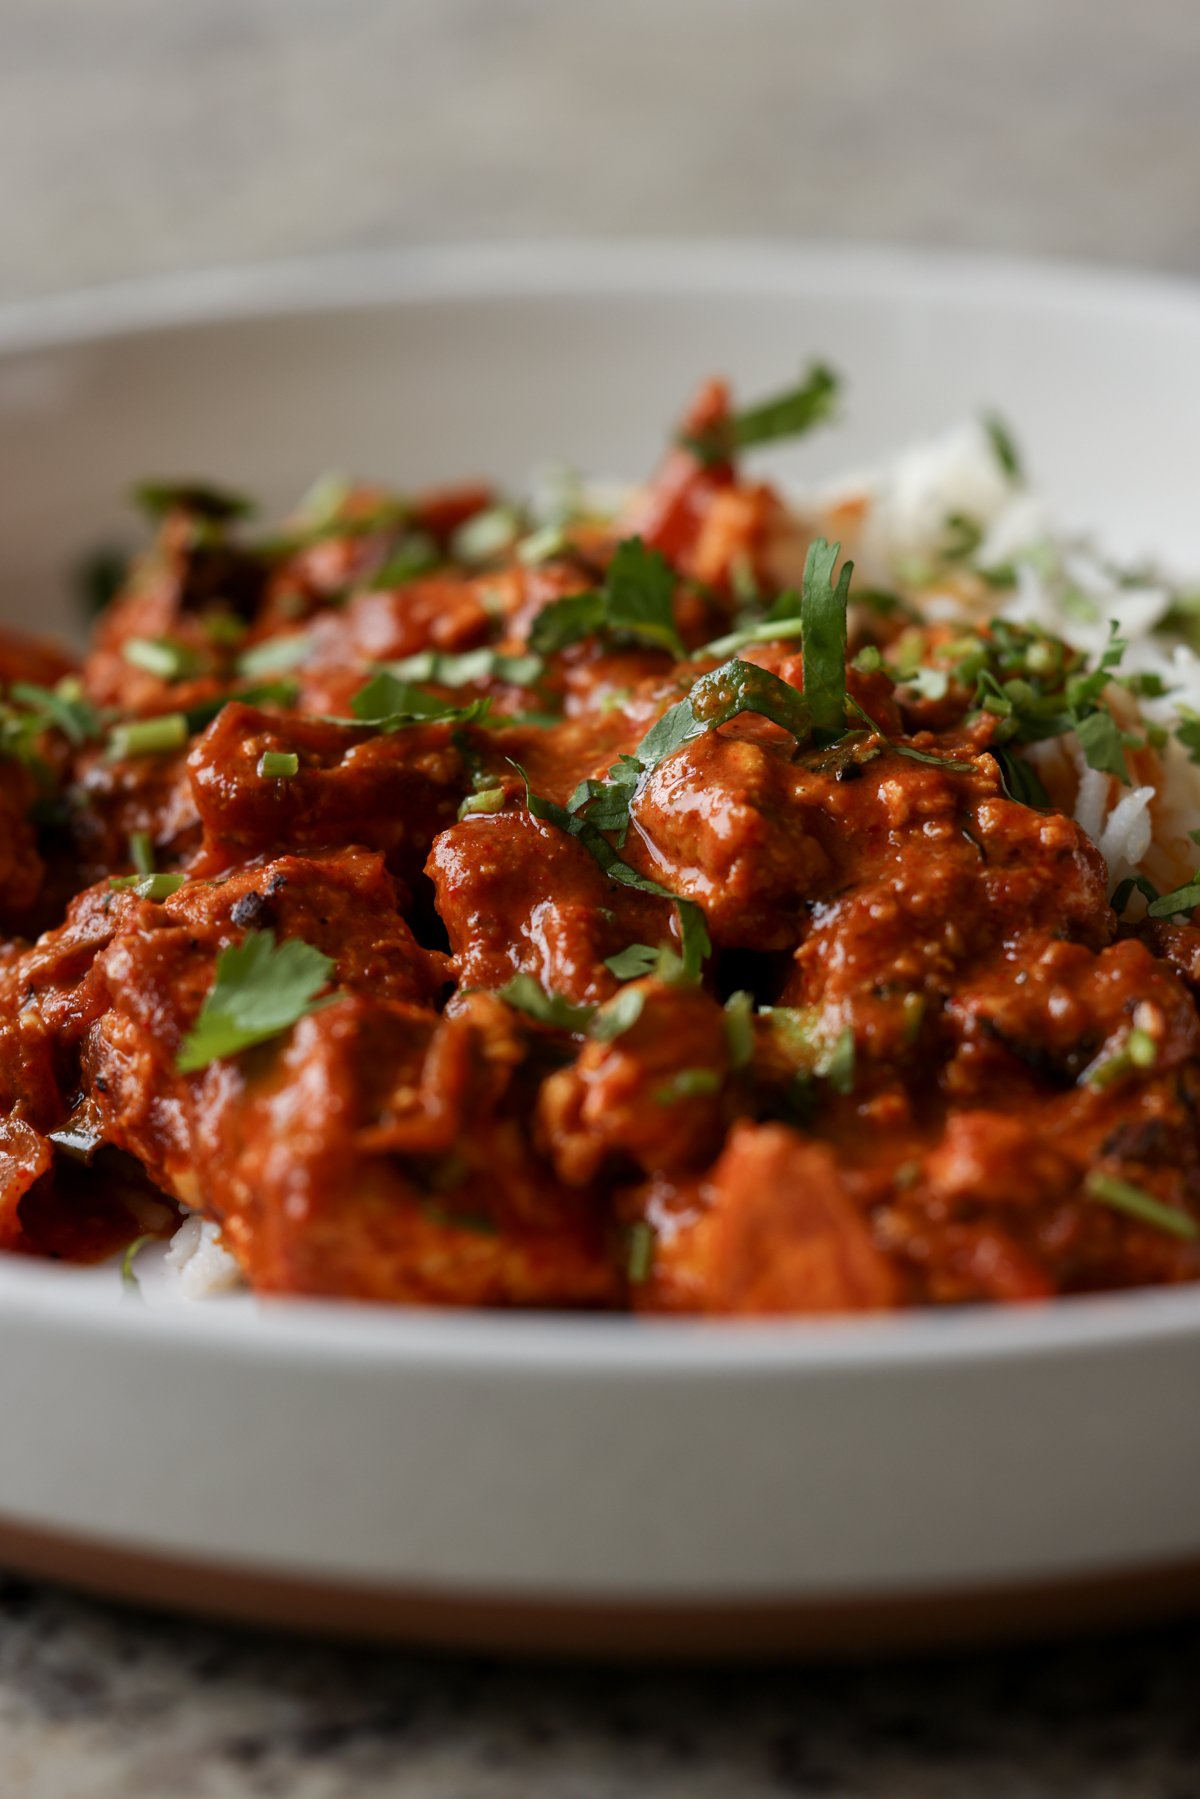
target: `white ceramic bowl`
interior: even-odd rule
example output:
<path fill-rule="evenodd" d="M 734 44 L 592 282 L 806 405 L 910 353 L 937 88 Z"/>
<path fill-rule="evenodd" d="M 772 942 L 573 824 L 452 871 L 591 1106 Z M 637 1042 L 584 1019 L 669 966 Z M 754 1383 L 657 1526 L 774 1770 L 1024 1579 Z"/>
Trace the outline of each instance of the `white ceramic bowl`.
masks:
<path fill-rule="evenodd" d="M 420 1313 L 297 1303 L 171 1302 L 153 1285 L 131 1302 L 112 1268 L 83 1271 L 0 1257 L 0 1557 L 124 1594 L 242 1614 L 442 1641 L 628 1650 L 865 1647 L 1177 1606 L 1200 1593 L 1200 1290 L 856 1322 L 728 1324 Z M 1200 296 L 1167 282 L 996 263 L 849 251 L 606 246 L 409 254 L 114 290 L 0 314 L 0 612 L 41 629 L 69 624 L 66 571 L 95 542 L 129 533 L 121 493 L 140 474 L 206 474 L 283 504 L 328 465 L 409 484 L 483 473 L 518 482 L 547 456 L 634 477 L 651 467 L 669 422 L 699 376 L 726 370 L 747 394 L 769 389 L 818 352 L 849 380 L 846 423 L 775 462 L 780 472 L 811 473 L 869 459 L 990 403 L 1016 424 L 1041 484 L 1069 520 L 1094 524 L 1119 551 L 1155 550 L 1200 570 L 1194 422 L 1200 415 Z"/>

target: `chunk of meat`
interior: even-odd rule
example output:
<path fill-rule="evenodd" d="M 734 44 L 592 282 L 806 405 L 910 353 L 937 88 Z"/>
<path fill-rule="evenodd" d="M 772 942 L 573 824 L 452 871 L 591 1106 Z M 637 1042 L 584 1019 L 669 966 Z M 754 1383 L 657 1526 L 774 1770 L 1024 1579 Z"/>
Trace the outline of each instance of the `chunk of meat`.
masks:
<path fill-rule="evenodd" d="M 460 983 L 467 987 L 500 988 L 517 972 L 530 973 L 549 991 L 577 1002 L 602 1000 L 614 992 L 616 983 L 604 960 L 635 942 L 659 946 L 672 942 L 673 912 L 666 902 L 609 882 L 587 850 L 575 839 L 524 811 L 472 817 L 442 833 L 433 845 L 426 870 L 435 887 L 437 910 L 445 926 Z"/>
<path fill-rule="evenodd" d="M 201 868 L 207 873 L 285 845 L 302 852 L 354 845 L 381 850 L 396 873 L 410 883 L 420 872 L 434 837 L 455 819 L 460 800 L 471 784 L 451 727 L 436 724 L 383 735 L 313 719 L 269 714 L 233 701 L 224 708 L 191 750 L 188 762 L 192 793 L 205 836 Z M 296 774 L 285 779 L 258 773 L 265 752 L 294 753 L 299 760 Z"/>
<path fill-rule="evenodd" d="M 904 1297 L 896 1273 L 873 1240 L 869 1224 L 853 1199 L 831 1150 L 783 1126 L 742 1123 L 734 1128 L 723 1153 L 698 1188 L 698 1204 L 676 1216 L 651 1216 L 659 1230 L 651 1278 L 634 1292 L 635 1303 L 646 1311 L 682 1309 L 714 1313 L 770 1314 L 775 1313 L 815 1314 L 888 1309 Z"/>
<path fill-rule="evenodd" d="M 628 843 L 627 860 L 672 890 L 702 905 L 712 940 L 721 945 L 769 950 L 792 947 L 801 931 L 805 903 L 827 889 L 835 866 L 821 840 L 824 782 L 811 782 L 776 748 L 723 732 L 710 732 L 661 762 L 647 780 L 632 809 L 634 828 Z"/>
<path fill-rule="evenodd" d="M 725 1126 L 719 1095 L 729 1069 L 729 1051 L 722 1009 L 702 990 L 646 979 L 623 988 L 622 1005 L 639 995 L 642 1008 L 629 1027 L 612 1039 L 588 1041 L 574 1062 L 544 1081 L 537 1106 L 540 1134 L 559 1177 L 571 1185 L 587 1185 L 606 1166 L 619 1170 L 632 1165 L 647 1174 L 684 1170 L 705 1165 L 719 1146 Z"/>

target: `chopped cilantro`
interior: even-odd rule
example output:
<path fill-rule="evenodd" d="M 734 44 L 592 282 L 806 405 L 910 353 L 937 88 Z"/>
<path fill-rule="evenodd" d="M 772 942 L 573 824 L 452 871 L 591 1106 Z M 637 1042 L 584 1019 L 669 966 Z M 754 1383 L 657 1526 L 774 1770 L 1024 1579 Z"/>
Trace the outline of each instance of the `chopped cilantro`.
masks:
<path fill-rule="evenodd" d="M 482 722 L 490 710 L 490 699 L 477 699 L 462 707 L 457 707 L 417 685 L 400 680 L 387 670 L 381 670 L 361 688 L 350 702 L 355 721 L 370 725 L 386 734 L 412 725 L 442 723 L 469 724 Z"/>
<path fill-rule="evenodd" d="M 294 633 L 269 637 L 243 651 L 237 658 L 236 671 L 239 678 L 255 680 L 290 671 L 302 665 L 312 653 L 313 639 L 306 633 Z"/>
<path fill-rule="evenodd" d="M 1091 1199 L 1108 1206 L 1152 1227 L 1185 1239 L 1195 1239 L 1200 1233 L 1200 1228 L 1189 1214 L 1165 1203 L 1135 1184 L 1107 1174 L 1100 1170 L 1092 1170 L 1084 1181 L 1084 1193 Z"/>
<path fill-rule="evenodd" d="M 173 682 L 195 675 L 199 666 L 199 658 L 190 646 L 166 638 L 150 639 L 133 636 L 122 645 L 122 656 L 130 664 L 165 681 Z"/>
<path fill-rule="evenodd" d="M 722 1083 L 720 1073 L 713 1069 L 696 1067 L 680 1069 L 667 1081 L 654 1089 L 653 1098 L 659 1105 L 672 1105 L 688 1099 L 703 1097 L 719 1091 Z"/>
<path fill-rule="evenodd" d="M 626 1271 L 629 1282 L 634 1285 L 644 1284 L 652 1271 L 656 1246 L 656 1235 L 652 1226 L 646 1220 L 638 1220 L 631 1225 L 628 1230 Z"/>
<path fill-rule="evenodd" d="M 594 1040 L 607 1043 L 628 1031 L 641 1016 L 645 1003 L 645 994 L 642 990 L 630 987 L 620 992 L 597 1012 L 591 1024 L 590 1034 Z"/>
<path fill-rule="evenodd" d="M 267 750 L 262 753 L 257 764 L 257 772 L 260 777 L 266 779 L 288 779 L 295 776 L 299 770 L 299 758 L 297 752 Z"/>
<path fill-rule="evenodd" d="M 185 746 L 189 735 L 188 719 L 182 712 L 174 712 L 115 725 L 110 732 L 108 753 L 111 760 L 166 754 Z"/>
<path fill-rule="evenodd" d="M 139 874 L 145 876 L 155 872 L 155 863 L 154 846 L 149 833 L 143 830 L 132 831 L 129 840 L 130 858 Z"/>
<path fill-rule="evenodd" d="M 370 575 L 369 584 L 372 589 L 381 590 L 403 586 L 436 568 L 441 560 L 437 542 L 425 532 L 412 531 L 407 533 L 381 564 Z"/>
<path fill-rule="evenodd" d="M 277 944 L 273 930 L 249 932 L 241 944 L 228 945 L 218 957 L 214 981 L 196 1022 L 180 1049 L 176 1064 L 181 1072 L 191 1072 L 275 1037 L 336 996 L 316 997 L 328 983 L 335 967 L 333 961 L 310 944 L 295 938 Z"/>
<path fill-rule="evenodd" d="M 19 721 L 23 728 L 36 732 L 52 728 L 58 728 L 75 748 L 99 736 L 101 727 L 100 717 L 95 707 L 83 697 L 81 685 L 69 678 L 53 689 L 26 682 L 16 681 L 10 689 L 10 698 L 18 706 L 26 709 L 28 717 Z"/>
<path fill-rule="evenodd" d="M 198 482 L 156 483 L 147 482 L 137 485 L 132 491 L 132 497 L 137 505 L 152 518 L 159 519 L 174 511 L 184 512 L 211 523 L 225 523 L 252 516 L 257 509 L 254 501 L 240 494 L 223 490 Z"/>
<path fill-rule="evenodd" d="M 680 441 L 705 465 L 729 460 L 738 451 L 783 438 L 802 435 L 831 418 L 839 390 L 839 379 L 825 364 L 813 363 L 797 386 L 773 398 L 732 414 L 702 432 L 684 435 Z"/>
<path fill-rule="evenodd" d="M 128 556 L 121 550 L 111 547 L 99 547 L 84 558 L 76 570 L 76 580 L 81 609 L 88 620 L 100 615 L 122 590 L 128 573 Z"/>
<path fill-rule="evenodd" d="M 511 505 L 501 504 L 477 512 L 455 531 L 450 547 L 454 559 L 473 566 L 483 564 L 502 554 L 512 546 L 521 531 L 521 517 Z"/>
<path fill-rule="evenodd" d="M 1147 912 L 1151 918 L 1159 919 L 1191 911 L 1200 905 L 1200 870 L 1198 870 L 1192 881 L 1169 893 L 1155 897 L 1148 903 Z M 1114 907 L 1117 901 L 1114 894 Z"/>
<path fill-rule="evenodd" d="M 585 637 L 602 633 L 665 649 L 679 659 L 685 654 L 674 619 L 675 574 L 658 551 L 647 548 L 638 536 L 621 542 L 616 548 L 601 590 L 588 591 L 550 602 L 535 619 L 528 638 L 532 650 L 545 656 Z"/>
<path fill-rule="evenodd" d="M 753 1024 L 754 1004 L 752 995 L 745 991 L 737 991 L 730 996 L 725 1005 L 725 1027 L 731 1065 L 735 1069 L 745 1067 L 752 1061 L 754 1048 L 754 1029 Z"/>
<path fill-rule="evenodd" d="M 387 665 L 387 671 L 402 681 L 428 683 L 455 688 L 479 681 L 492 679 L 527 688 L 539 680 L 544 670 L 543 658 L 534 654 L 510 656 L 485 648 L 458 653 L 450 653 L 427 650 Z"/>
<path fill-rule="evenodd" d="M 497 996 L 514 1009 L 523 1012 L 539 1023 L 549 1027 L 578 1034 L 586 1030 L 597 1010 L 591 1005 L 577 1005 L 558 995 L 547 992 L 531 974 L 519 973 L 497 990 Z"/>
<path fill-rule="evenodd" d="M 687 979 L 698 979 L 703 962 L 712 951 L 702 908 L 647 877 L 643 876 L 623 861 L 598 827 L 589 820 L 533 792 L 524 769 L 514 763 L 526 785 L 527 805 L 533 815 L 578 838 L 609 879 L 618 884 L 668 900 L 675 905 L 679 924 L 683 969 Z"/>
<path fill-rule="evenodd" d="M 140 1251 L 156 1238 L 150 1232 L 138 1236 L 128 1245 L 122 1258 L 120 1270 L 122 1283 L 127 1292 L 140 1296 L 140 1284 L 134 1268 L 134 1263 Z"/>
<path fill-rule="evenodd" d="M 817 741 L 830 744 L 842 736 L 845 729 L 845 681 L 846 619 L 852 563 L 844 564 L 835 585 L 832 576 L 840 551 L 840 544 L 832 544 L 820 537 L 809 546 L 803 578 L 800 609 L 803 643 L 804 695 L 811 717 L 811 729 Z"/>
<path fill-rule="evenodd" d="M 478 789 L 464 798 L 459 807 L 457 817 L 460 822 L 473 815 L 498 813 L 503 809 L 506 799 L 506 791 L 501 785 L 495 785 Z"/>
<path fill-rule="evenodd" d="M 621 981 L 634 979 L 657 972 L 663 955 L 673 953 L 648 945 L 636 944 L 630 946 L 605 960 L 605 966 Z"/>
<path fill-rule="evenodd" d="M 1076 735 L 1088 765 L 1095 770 L 1115 776 L 1128 786 L 1130 779 L 1120 731 L 1112 714 L 1105 710 L 1097 710 L 1081 718 L 1075 727 Z"/>
<path fill-rule="evenodd" d="M 992 412 L 985 415 L 982 420 L 997 462 L 1004 473 L 1014 482 L 1020 482 L 1023 478 L 1021 458 L 1010 429 L 998 414 Z"/>
<path fill-rule="evenodd" d="M 1119 915 L 1125 911 L 1135 890 L 1140 891 L 1148 903 L 1158 902 L 1160 896 L 1157 888 L 1145 877 L 1138 873 L 1121 881 L 1113 892 L 1110 902 L 1114 911 Z"/>
<path fill-rule="evenodd" d="M 139 898 L 160 902 L 170 897 L 184 885 L 187 877 L 179 873 L 157 872 L 143 875 L 138 874 L 109 878 L 109 888 L 116 890 L 130 890 Z"/>

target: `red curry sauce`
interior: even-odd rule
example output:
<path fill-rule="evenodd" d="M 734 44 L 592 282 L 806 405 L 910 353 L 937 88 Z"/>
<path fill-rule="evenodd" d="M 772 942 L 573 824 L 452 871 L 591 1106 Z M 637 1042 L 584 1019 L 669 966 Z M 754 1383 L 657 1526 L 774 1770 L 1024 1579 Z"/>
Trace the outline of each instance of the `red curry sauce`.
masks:
<path fill-rule="evenodd" d="M 1188 919 L 1130 926 L 1112 910 L 1101 854 L 1067 815 L 1014 795 L 999 719 L 952 666 L 939 698 L 919 697 L 887 672 L 895 620 L 849 606 L 849 641 L 818 705 L 815 644 L 791 622 L 774 637 L 771 544 L 786 515 L 771 489 L 744 481 L 712 432 L 729 415 L 718 385 L 706 389 L 656 480 L 616 528 L 579 518 L 522 546 L 485 488 L 400 504 L 371 489 L 339 492 L 284 539 L 254 539 L 221 496 L 190 489 L 157 496 L 162 529 L 102 618 L 80 671 L 41 646 L 5 641 L 7 755 L 0 765 L 0 919 L 11 936 L 0 969 L 0 1246 L 83 1257 L 112 1247 L 100 1194 L 106 1155 L 160 1196 L 213 1218 L 256 1289 L 422 1303 L 796 1314 L 1003 1299 L 1197 1278 L 1200 1205 L 1200 935 Z M 215 988 L 240 980 L 245 1014 L 220 1054 L 194 1048 Z M 677 741 L 656 758 L 646 734 L 671 718 Z M 147 1223 L 125 1192 L 126 1237 Z"/>

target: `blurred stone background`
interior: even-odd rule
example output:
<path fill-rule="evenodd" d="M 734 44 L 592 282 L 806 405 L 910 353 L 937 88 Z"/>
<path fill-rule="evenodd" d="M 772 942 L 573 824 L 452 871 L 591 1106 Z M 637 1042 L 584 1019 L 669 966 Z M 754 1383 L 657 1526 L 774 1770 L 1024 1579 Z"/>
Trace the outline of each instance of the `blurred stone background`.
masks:
<path fill-rule="evenodd" d="M 426 240 L 616 234 L 839 237 L 1016 250 L 1192 270 L 1200 269 L 1200 8 L 1194 0 L 1013 0 L 965 5 L 959 0 L 558 0 L 0 0 L 0 300 L 174 269 Z"/>

